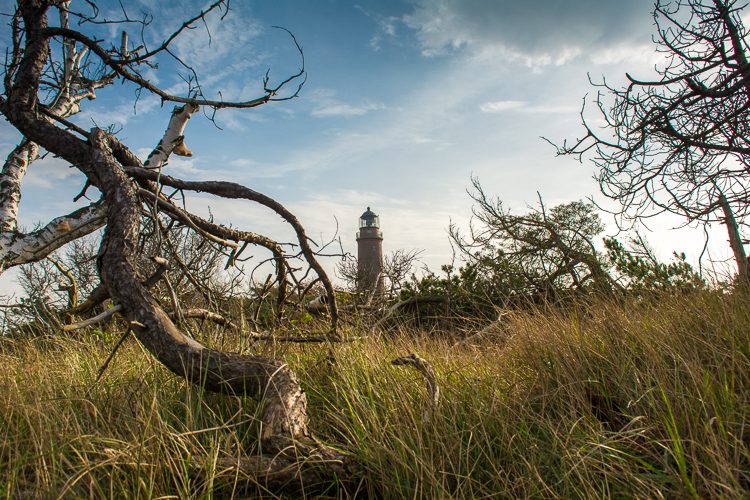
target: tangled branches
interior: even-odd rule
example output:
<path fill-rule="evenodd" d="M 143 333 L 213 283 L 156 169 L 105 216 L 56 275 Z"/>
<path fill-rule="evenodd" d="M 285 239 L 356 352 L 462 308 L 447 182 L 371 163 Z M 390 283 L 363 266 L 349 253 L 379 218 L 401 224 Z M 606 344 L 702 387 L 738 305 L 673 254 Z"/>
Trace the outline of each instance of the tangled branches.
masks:
<path fill-rule="evenodd" d="M 93 2 L 86 2 L 93 11 L 85 14 L 71 8 L 71 1 L 31 0 L 19 3 L 11 19 L 12 34 L 4 70 L 0 112 L 24 137 L 10 154 L 0 173 L 0 261 L 2 269 L 43 259 L 62 246 L 104 227 L 96 264 L 101 283 L 82 304 L 71 303 L 69 307 L 79 313 L 109 297 L 117 304 L 136 338 L 171 371 L 207 389 L 232 394 L 243 393 L 263 402 L 263 449 L 275 454 L 289 449 L 289 444 L 342 461 L 343 457 L 325 447 L 309 444 L 306 398 L 293 372 L 280 360 L 222 352 L 204 346 L 181 331 L 148 288 L 154 284 L 143 279 L 143 252 L 145 240 L 185 272 L 185 279 L 201 284 L 175 250 L 173 231 L 180 226 L 227 257 L 227 266 L 235 266 L 249 244 L 268 250 L 275 265 L 279 311 L 283 307 L 290 282 L 299 283 L 281 243 L 254 232 L 224 226 L 194 214 L 178 201 L 188 192 L 202 191 L 221 198 L 239 199 L 264 206 L 282 217 L 294 230 L 301 255 L 326 290 L 331 321 L 330 336 L 336 336 L 337 310 L 332 284 L 319 262 L 300 221 L 277 200 L 239 184 L 216 181 L 188 181 L 163 173 L 171 154 L 189 155 L 184 133 L 187 121 L 202 108 L 211 120 L 216 109 L 242 109 L 297 98 L 306 78 L 303 52 L 293 35 L 289 34 L 301 60 L 299 70 L 274 83 L 266 72 L 261 95 L 232 101 L 206 98 L 194 68 L 174 54 L 173 43 L 188 30 L 205 22 L 208 15 L 227 15 L 228 1 L 215 1 L 154 45 L 145 34 L 152 18 L 134 19 L 127 15 L 117 22 L 103 18 Z M 165 132 L 145 162 L 109 131 L 96 127 L 86 131 L 69 119 L 99 90 L 116 82 L 134 86 L 138 95 L 148 92 L 163 101 L 177 103 Z M 87 179 L 79 198 L 92 186 L 101 193 L 101 199 L 80 210 L 56 218 L 37 231 L 25 234 L 18 230 L 17 220 L 22 182 L 30 163 L 38 158 L 42 148 L 78 169 Z M 187 92 L 181 95 L 159 87 L 145 72 L 158 70 L 161 58 L 169 59 L 186 74 Z M 98 23 L 139 25 L 142 39 L 133 44 L 124 30 L 119 44 L 104 42 Z M 173 315 L 188 314 L 175 301 Z"/>

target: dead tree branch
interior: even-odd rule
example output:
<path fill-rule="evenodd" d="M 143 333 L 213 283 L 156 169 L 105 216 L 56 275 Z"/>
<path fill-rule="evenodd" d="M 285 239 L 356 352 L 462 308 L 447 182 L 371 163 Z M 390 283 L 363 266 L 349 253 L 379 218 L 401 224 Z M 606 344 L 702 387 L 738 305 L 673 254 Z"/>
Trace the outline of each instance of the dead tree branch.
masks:
<path fill-rule="evenodd" d="M 239 184 L 222 181 L 188 181 L 179 179 L 166 175 L 162 175 L 137 167 L 128 167 L 126 170 L 128 174 L 138 179 L 151 181 L 175 188 L 193 191 L 205 192 L 228 199 L 244 199 L 256 202 L 271 209 L 282 217 L 295 231 L 301 251 L 312 269 L 314 269 L 323 284 L 328 296 L 328 305 L 331 316 L 332 332 L 336 331 L 338 315 L 333 285 L 317 259 L 310 245 L 310 241 L 302 225 L 296 217 L 280 203 L 269 197 Z"/>
<path fill-rule="evenodd" d="M 393 359 L 391 364 L 397 366 L 410 366 L 417 370 L 424 376 L 427 389 L 430 398 L 423 413 L 422 419 L 424 424 L 429 423 L 439 403 L 440 397 L 440 391 L 434 370 L 426 360 L 415 354 L 410 355 Z"/>
<path fill-rule="evenodd" d="M 234 101 L 205 99 L 194 71 L 170 52 L 169 46 L 182 32 L 205 20 L 207 13 L 227 6 L 220 0 L 183 23 L 152 50 L 128 45 L 126 36 L 121 44 L 108 47 L 85 31 L 87 22 L 71 30 L 68 18 L 81 15 L 67 9 L 67 3 L 48 0 L 27 0 L 17 4 L 0 108 L 2 114 L 28 141 L 21 144 L 3 172 L 11 181 L 7 205 L 0 208 L 3 232 L 0 236 L 0 259 L 4 268 L 31 259 L 40 259 L 59 246 L 106 224 L 96 263 L 104 290 L 96 290 L 76 311 L 88 310 L 108 295 L 123 314 L 138 341 L 170 371 L 207 390 L 251 397 L 262 404 L 260 441 L 264 453 L 271 453 L 262 470 L 251 471 L 270 480 L 296 480 L 301 477 L 347 478 L 354 468 L 351 458 L 312 439 L 308 430 L 307 399 L 293 371 L 283 360 L 218 351 L 200 344 L 178 329 L 138 275 L 143 263 L 139 245 L 143 216 L 157 221 L 163 216 L 187 225 L 203 238 L 237 249 L 239 241 L 265 245 L 276 257 L 280 289 L 285 286 L 286 259 L 277 243 L 206 221 L 178 207 L 160 192 L 163 186 L 190 191 L 203 191 L 223 198 L 242 199 L 263 205 L 280 215 L 294 229 L 302 255 L 327 290 L 332 331 L 335 335 L 338 316 L 333 286 L 316 257 L 301 222 L 281 204 L 269 197 L 238 184 L 213 181 L 184 181 L 160 173 L 170 153 L 190 154 L 184 142 L 185 123 L 198 108 L 252 108 L 269 102 L 296 98 L 305 80 L 304 53 L 292 35 L 301 60 L 300 69 L 274 85 L 264 77 L 262 96 Z M 80 101 L 93 97 L 94 90 L 117 80 L 167 101 L 185 104 L 174 110 L 167 129 L 145 165 L 113 135 L 97 127 L 86 132 L 65 118 L 79 109 Z M 89 184 L 101 191 L 103 200 L 55 221 L 55 227 L 44 227 L 35 237 L 15 233 L 15 190 L 40 147 L 78 169 L 86 178 L 86 189 Z M 143 68 L 158 70 L 157 54 L 170 55 L 192 75 L 186 97 L 168 92 L 143 75 Z M 50 25 L 50 12 L 60 14 L 60 26 Z M 48 100 L 54 88 L 62 97 Z M 95 23 L 95 15 L 85 21 Z M 233 250 L 230 261 L 238 255 Z"/>

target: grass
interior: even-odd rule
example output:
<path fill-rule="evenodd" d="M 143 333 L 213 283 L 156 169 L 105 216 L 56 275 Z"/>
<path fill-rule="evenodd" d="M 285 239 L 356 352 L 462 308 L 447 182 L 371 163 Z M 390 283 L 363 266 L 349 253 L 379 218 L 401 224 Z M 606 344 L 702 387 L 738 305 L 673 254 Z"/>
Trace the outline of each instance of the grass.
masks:
<path fill-rule="evenodd" d="M 357 456 L 364 468 L 359 495 L 387 498 L 582 497 L 718 497 L 737 498 L 750 496 L 750 317 L 745 297 L 702 292 L 689 296 L 665 296 L 655 300 L 585 304 L 563 311 L 513 312 L 505 317 L 505 326 L 471 345 L 453 346 L 453 340 L 404 329 L 390 337 L 373 338 L 336 346 L 338 365 L 330 367 L 325 346 L 259 346 L 254 351 L 283 357 L 295 368 L 308 394 L 312 427 L 318 437 Z M 213 497 L 274 494 L 257 485 L 246 491 L 219 459 L 255 453 L 257 408 L 248 400 L 204 393 L 165 371 L 131 339 L 123 346 L 99 383 L 94 381 L 112 343 L 80 333 L 75 336 L 0 341 L 0 496 L 11 498 L 98 497 L 156 498 Z M 421 420 L 428 395 L 418 372 L 389 365 L 391 359 L 412 352 L 426 358 L 437 372 L 442 399 L 427 423 Z M 224 335 L 225 348 L 242 345 L 239 336 Z M 351 494 L 332 485 L 329 496 Z M 202 339 L 217 346 L 218 338 Z"/>

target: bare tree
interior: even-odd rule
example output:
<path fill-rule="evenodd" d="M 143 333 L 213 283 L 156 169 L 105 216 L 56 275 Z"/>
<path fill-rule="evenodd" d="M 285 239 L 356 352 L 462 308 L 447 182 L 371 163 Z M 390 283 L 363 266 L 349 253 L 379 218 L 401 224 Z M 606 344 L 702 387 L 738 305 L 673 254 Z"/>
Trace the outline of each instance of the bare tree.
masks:
<path fill-rule="evenodd" d="M 150 289 L 153 296 L 170 309 L 170 315 L 177 323 L 190 318 L 209 320 L 220 325 L 235 326 L 229 319 L 233 303 L 244 298 L 244 270 L 234 267 L 224 270 L 227 257 L 221 246 L 182 226 L 164 230 L 161 238 L 155 238 L 153 220 L 145 219 L 140 231 L 139 254 L 171 259 L 173 265 L 160 273 L 160 278 Z M 99 239 L 89 236 L 72 242 L 45 259 L 20 266 L 18 280 L 24 293 L 20 302 L 9 311 L 16 332 L 48 335 L 50 328 L 40 331 L 44 326 L 39 317 L 42 311 L 55 324 L 61 321 L 72 322 L 78 316 L 105 309 L 104 305 L 98 308 L 90 300 L 80 303 L 83 298 L 90 298 L 97 287 L 103 288 L 99 282 L 96 267 Z M 152 258 L 139 262 L 139 275 L 152 275 L 159 266 Z M 69 330 L 80 323 L 65 325 L 64 330 Z"/>
<path fill-rule="evenodd" d="M 105 226 L 96 262 L 101 283 L 84 302 L 95 305 L 108 297 L 117 304 L 135 336 L 167 369 L 208 390 L 247 395 L 264 402 L 262 417 L 263 451 L 281 454 L 275 459 L 253 465 L 278 481 L 320 472 L 300 471 L 309 456 L 339 459 L 314 470 L 346 476 L 340 454 L 308 438 L 306 398 L 294 373 L 283 361 L 259 356 L 246 356 L 208 349 L 179 330 L 148 289 L 159 275 L 144 276 L 140 243 L 145 220 L 151 220 L 155 238 L 163 237 L 164 224 L 180 224 L 225 250 L 230 264 L 236 262 L 249 244 L 268 249 L 277 267 L 278 286 L 281 294 L 287 285 L 288 264 L 280 243 L 257 233 L 223 226 L 189 212 L 168 191 L 182 192 L 199 191 L 223 198 L 238 199 L 260 204 L 281 217 L 295 230 L 299 252 L 327 290 L 332 332 L 335 336 L 337 315 L 333 287 L 316 258 L 311 243 L 298 219 L 276 200 L 236 183 L 216 181 L 192 181 L 175 178 L 161 171 L 174 149 L 187 154 L 184 138 L 185 123 L 201 108 L 210 115 L 221 108 L 246 109 L 297 97 L 306 77 L 302 49 L 290 34 L 302 60 L 298 71 L 274 83 L 267 72 L 261 95 L 234 101 L 205 97 L 197 74 L 187 61 L 177 60 L 171 45 L 185 31 L 204 24 L 207 15 L 227 15 L 228 1 L 219 0 L 210 4 L 156 44 L 150 44 L 145 34 L 152 18 L 133 19 L 125 12 L 121 20 L 104 19 L 93 1 L 82 2 L 79 12 L 66 0 L 22 0 L 10 15 L 11 32 L 4 69 L 0 113 L 25 137 L 8 158 L 0 174 L 0 261 L 3 269 L 44 258 L 63 245 Z M 93 98 L 97 90 L 115 82 L 177 104 L 163 137 L 145 163 L 109 131 L 95 127 L 87 131 L 69 120 L 85 100 Z M 21 184 L 29 166 L 39 155 L 40 148 L 59 157 L 82 172 L 86 180 L 82 196 L 90 185 L 101 193 L 101 199 L 80 210 L 56 218 L 38 230 L 25 234 L 16 228 Z M 158 71 L 162 58 L 171 58 L 183 71 L 189 90 L 184 94 L 172 94 L 144 76 L 145 70 Z M 141 40 L 133 44 L 124 30 L 116 43 L 108 43 L 95 28 L 102 23 L 136 28 Z"/>
<path fill-rule="evenodd" d="M 397 295 L 401 289 L 405 281 L 412 273 L 415 265 L 422 251 L 414 249 L 410 250 L 399 249 L 385 255 L 384 257 L 382 274 L 386 296 L 393 297 Z M 336 268 L 336 273 L 346 284 L 351 290 L 358 290 L 358 285 L 363 282 L 362 272 L 355 257 L 347 256 L 339 262 Z M 363 291 L 369 295 L 370 290 Z"/>
<path fill-rule="evenodd" d="M 708 223 L 717 220 L 727 225 L 730 242 L 741 278 L 747 281 L 748 265 L 739 230 L 748 216 L 750 185 L 750 66 L 748 60 L 747 30 L 743 24 L 741 14 L 746 5 L 736 0 L 658 0 L 653 13 L 657 32 L 654 39 L 657 50 L 665 57 L 656 68 L 659 77 L 653 80 L 640 80 L 627 74 L 629 84 L 621 89 L 604 81 L 595 85 L 601 89 L 594 100 L 598 112 L 595 119 L 581 114 L 586 133 L 582 138 L 558 148 L 560 154 L 591 158 L 597 170 L 596 175 L 603 193 L 621 204 L 620 221 L 643 219 L 664 212 L 679 214 L 691 222 Z M 598 118 L 604 119 L 604 128 L 598 127 Z"/>
<path fill-rule="evenodd" d="M 23 292 L 19 302 L 6 309 L 6 318 L 13 326 L 4 333 L 49 335 L 51 331 L 58 330 L 61 322 L 72 319 L 70 312 L 78 308 L 81 297 L 89 296 L 98 283 L 95 264 L 96 246 L 94 238 L 80 238 L 67 245 L 62 249 L 42 260 L 20 266 L 17 280 Z"/>
<path fill-rule="evenodd" d="M 468 236 L 464 235 L 456 225 L 450 225 L 450 237 L 463 257 L 479 267 L 478 273 L 487 276 L 496 275 L 497 279 L 502 280 L 506 289 L 501 291 L 508 298 L 515 296 L 541 296 L 545 297 L 565 289 L 580 290 L 593 287 L 600 291 L 611 291 L 619 287 L 607 270 L 594 244 L 594 238 L 602 232 L 604 228 L 598 214 L 590 203 L 572 202 L 547 209 L 540 196 L 538 207 L 522 215 L 514 214 L 504 206 L 501 200 L 488 197 L 477 179 L 472 178 L 473 191 L 469 193 L 474 201 L 473 217 Z"/>

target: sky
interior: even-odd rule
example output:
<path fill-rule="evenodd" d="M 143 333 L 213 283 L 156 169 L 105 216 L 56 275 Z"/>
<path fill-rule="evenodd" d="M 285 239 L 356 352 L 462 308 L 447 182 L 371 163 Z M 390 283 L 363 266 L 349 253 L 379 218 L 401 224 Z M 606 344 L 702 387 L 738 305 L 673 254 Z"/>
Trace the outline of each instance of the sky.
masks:
<path fill-rule="evenodd" d="M 453 257 L 447 229 L 451 221 L 465 228 L 471 215 L 471 201 L 466 192 L 472 176 L 478 177 L 486 193 L 497 196 L 514 211 L 523 212 L 541 195 L 548 206 L 593 196 L 602 203 L 590 163 L 555 155 L 555 149 L 541 137 L 560 142 L 582 134 L 579 114 L 584 96 L 595 92 L 588 79 L 622 82 L 626 71 L 643 79 L 653 75 L 660 58 L 652 46 L 653 21 L 651 0 L 384 0 L 375 1 L 311 0 L 233 1 L 224 20 L 212 15 L 204 26 L 188 32 L 175 46 L 175 53 L 194 67 L 209 98 L 246 99 L 261 95 L 262 77 L 268 69 L 272 83 L 298 70 L 300 58 L 289 36 L 275 25 L 290 30 L 303 48 L 307 80 L 298 98 L 247 110 L 219 110 L 213 123 L 205 114 L 193 117 L 186 130 L 186 142 L 195 155 L 191 158 L 172 158 L 165 172 L 182 178 L 233 180 L 278 199 L 299 217 L 312 237 L 323 242 L 339 235 L 345 251 L 355 253 L 358 216 L 369 206 L 380 215 L 385 251 L 421 249 L 421 263 L 436 271 Z M 83 127 L 115 125 L 120 139 L 143 157 L 156 145 L 168 122 L 172 106 L 143 93 L 134 107 L 135 88 L 120 84 L 101 92 L 74 120 Z M 83 184 L 82 176 L 59 159 L 48 158 L 33 165 L 23 186 L 20 223 L 27 228 L 76 208 L 71 200 Z M 221 222 L 291 242 L 293 234 L 274 213 L 246 202 L 220 200 L 199 194 L 191 196 L 188 207 L 202 214 L 210 213 Z M 155 42 L 204 4 L 197 2 L 128 1 L 130 13 L 151 12 L 154 20 L 145 36 Z M 694 263 L 704 244 L 698 232 L 669 230 L 680 221 L 665 218 L 654 221 L 646 236 L 665 259 L 675 250 L 685 251 Z M 166 61 L 147 73 L 153 82 L 178 93 L 185 88 L 178 66 Z M 20 136 L 4 121 L 0 125 L 0 154 L 7 155 Z M 727 256 L 726 238 L 719 233 L 710 242 L 713 257 Z M 103 39 L 119 40 L 120 34 L 111 24 L 96 28 Z M 117 15 L 118 3 L 100 2 L 104 14 Z M 324 264 L 332 272 L 337 259 L 331 257 Z M 0 286 L 7 291 L 10 278 L 4 275 Z"/>

